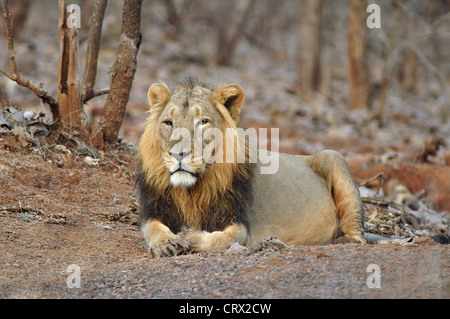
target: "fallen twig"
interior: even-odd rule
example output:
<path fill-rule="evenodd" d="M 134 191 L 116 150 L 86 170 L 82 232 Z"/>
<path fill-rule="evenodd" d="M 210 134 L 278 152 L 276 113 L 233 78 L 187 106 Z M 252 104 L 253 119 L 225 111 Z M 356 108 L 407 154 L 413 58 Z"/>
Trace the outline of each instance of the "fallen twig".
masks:
<path fill-rule="evenodd" d="M 45 214 L 41 211 L 40 210 L 28 207 L 14 206 L 0 206 L 0 212 L 22 213 L 28 212 L 30 213 L 34 213 L 45 216 Z"/>
<path fill-rule="evenodd" d="M 377 179 L 378 178 L 380 178 L 380 186 L 382 183 L 382 176 L 384 173 L 385 172 L 381 172 L 375 176 L 372 177 L 365 181 L 361 183 L 359 183 L 359 186 L 364 186 Z"/>
<path fill-rule="evenodd" d="M 375 205 L 384 207 L 388 207 L 389 205 L 390 204 L 386 201 L 382 199 L 371 198 L 367 197 L 363 197 L 361 198 L 363 203 Z"/>
<path fill-rule="evenodd" d="M 392 200 L 388 199 L 387 200 L 383 199 L 374 198 L 368 197 L 362 197 L 362 202 L 368 204 L 376 205 L 379 206 L 386 207 L 390 206 L 403 212 L 404 212 L 404 210 L 402 206 Z"/>

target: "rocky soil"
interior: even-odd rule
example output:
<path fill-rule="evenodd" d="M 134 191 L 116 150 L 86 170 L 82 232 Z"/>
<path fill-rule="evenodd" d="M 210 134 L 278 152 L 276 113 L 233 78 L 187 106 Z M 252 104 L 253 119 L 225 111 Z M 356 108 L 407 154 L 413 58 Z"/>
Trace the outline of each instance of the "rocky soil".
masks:
<path fill-rule="evenodd" d="M 402 244 L 368 245 L 343 244 L 281 249 L 266 249 L 256 252 L 238 249 L 211 255 L 194 254 L 160 259 L 150 259 L 143 245 L 140 233 L 135 223 L 137 219 L 132 164 L 129 153 L 120 151 L 114 155 L 105 156 L 97 165 L 88 164 L 81 157 L 75 158 L 70 168 L 67 164 L 58 166 L 57 151 L 47 154 L 47 161 L 34 152 L 25 151 L 3 136 L 0 145 L 0 245 L 2 249 L 0 260 L 0 297 L 5 298 L 450 298 L 450 250 L 448 245 L 439 245 L 425 239 Z M 371 275 L 375 274 L 371 264 L 379 267 L 380 288 L 369 288 L 370 284 L 376 283 Z M 78 274 L 79 282 L 74 278 Z"/>

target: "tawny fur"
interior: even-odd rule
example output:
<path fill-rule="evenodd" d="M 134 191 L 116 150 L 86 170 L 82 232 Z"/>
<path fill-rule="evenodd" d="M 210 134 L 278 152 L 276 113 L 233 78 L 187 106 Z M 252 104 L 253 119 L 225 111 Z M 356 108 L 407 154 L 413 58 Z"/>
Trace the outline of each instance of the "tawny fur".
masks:
<path fill-rule="evenodd" d="M 178 164 L 173 156 L 174 144 L 169 138 L 171 130 L 176 127 L 186 127 L 191 130 L 201 118 L 207 118 L 206 125 L 217 127 L 223 132 L 223 143 L 236 136 L 225 133 L 227 128 L 237 128 L 240 110 L 245 98 L 242 89 L 236 85 L 224 85 L 214 90 L 197 80 L 191 78 L 181 84 L 173 94 L 163 82 L 151 86 L 148 93 L 150 112 L 138 149 L 137 162 L 138 166 L 137 181 L 140 194 L 140 223 L 145 242 L 152 256 L 174 255 L 189 252 L 211 252 L 224 250 L 233 242 L 247 245 L 265 237 L 276 236 L 287 244 L 298 245 L 327 244 L 340 235 L 363 243 L 362 208 L 358 190 L 352 179 L 342 155 L 333 151 L 324 151 L 311 156 L 293 156 L 279 153 L 280 165 L 277 173 L 270 175 L 260 174 L 261 163 L 248 163 L 250 152 L 242 139 L 236 139 L 233 149 L 218 155 L 225 157 L 227 152 L 236 153 L 240 150 L 245 149 L 245 163 L 195 163 L 193 151 L 184 164 L 196 179 L 193 187 L 176 187 L 171 184 L 171 167 Z"/>

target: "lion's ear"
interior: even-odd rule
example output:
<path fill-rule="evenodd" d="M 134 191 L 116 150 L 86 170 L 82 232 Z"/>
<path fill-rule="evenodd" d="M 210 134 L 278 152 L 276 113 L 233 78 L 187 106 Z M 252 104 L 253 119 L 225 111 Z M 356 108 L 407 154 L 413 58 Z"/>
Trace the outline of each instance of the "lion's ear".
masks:
<path fill-rule="evenodd" d="M 170 97 L 170 92 L 168 88 L 165 84 L 161 82 L 162 83 L 156 83 L 151 85 L 148 91 L 148 98 L 150 106 L 150 109 L 154 108 L 157 105 L 161 106 L 165 105 L 168 101 Z"/>
<path fill-rule="evenodd" d="M 242 88 L 238 85 L 227 85 L 220 88 L 213 94 L 214 99 L 215 99 L 220 103 L 225 106 L 225 107 L 229 112 L 233 120 L 237 121 L 240 113 L 240 109 L 243 104 L 245 99 L 245 95 Z"/>

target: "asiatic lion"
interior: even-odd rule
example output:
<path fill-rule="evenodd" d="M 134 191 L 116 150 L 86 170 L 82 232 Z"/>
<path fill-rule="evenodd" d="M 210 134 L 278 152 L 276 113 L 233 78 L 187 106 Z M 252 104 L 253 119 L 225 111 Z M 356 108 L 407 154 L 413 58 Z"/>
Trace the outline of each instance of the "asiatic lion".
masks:
<path fill-rule="evenodd" d="M 255 163 L 250 161 L 250 152 L 245 145 L 245 139 L 237 139 L 231 152 L 236 153 L 238 149 L 245 150 L 245 161 L 206 161 L 205 156 L 198 158 L 194 151 L 195 129 L 219 128 L 224 134 L 224 140 L 231 137 L 227 129 L 235 129 L 238 124 L 241 107 L 244 101 L 244 92 L 239 85 L 223 85 L 214 90 L 197 79 L 187 78 L 172 94 L 164 83 L 152 84 L 148 91 L 150 115 L 146 121 L 146 126 L 138 146 L 137 163 L 137 183 L 139 194 L 139 223 L 145 243 L 151 256 L 158 257 L 194 252 L 206 253 L 224 251 L 235 241 L 244 246 L 270 236 L 275 236 L 285 243 L 292 246 L 326 244 L 341 236 L 356 242 L 364 243 L 363 230 L 363 212 L 361 198 L 342 155 L 335 151 L 326 150 L 310 156 L 298 156 L 276 153 L 279 158 L 278 171 L 273 174 L 262 174 L 260 169 L 263 165 L 259 160 Z M 219 139 L 201 137 L 202 148 L 212 144 L 211 155 L 215 154 Z M 180 138 L 178 131 L 190 133 L 191 139 Z"/>

